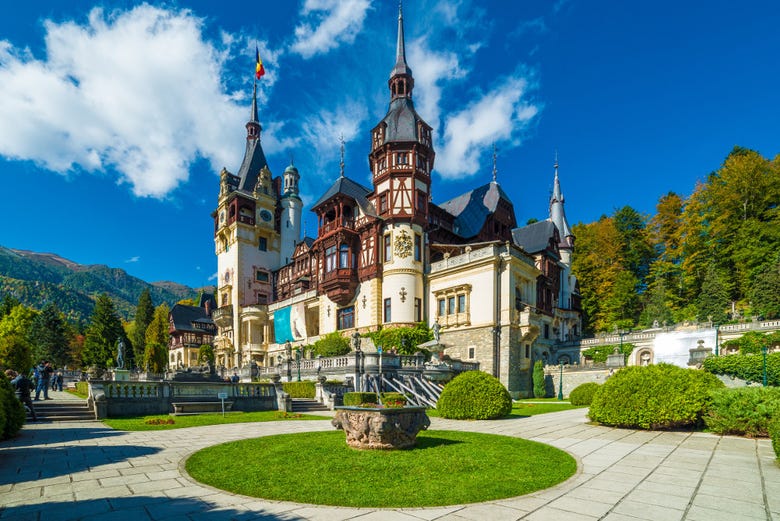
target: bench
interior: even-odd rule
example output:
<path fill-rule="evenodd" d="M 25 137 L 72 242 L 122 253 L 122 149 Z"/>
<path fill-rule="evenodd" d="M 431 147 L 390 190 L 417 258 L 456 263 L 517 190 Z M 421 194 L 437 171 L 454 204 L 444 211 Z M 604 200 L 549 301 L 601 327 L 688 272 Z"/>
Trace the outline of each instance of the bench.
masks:
<path fill-rule="evenodd" d="M 176 402 L 172 403 L 174 410 L 174 415 L 189 415 L 213 412 L 222 412 L 222 401 L 206 401 L 204 402 Z M 224 401 L 225 411 L 230 411 L 234 402 L 231 401 Z"/>

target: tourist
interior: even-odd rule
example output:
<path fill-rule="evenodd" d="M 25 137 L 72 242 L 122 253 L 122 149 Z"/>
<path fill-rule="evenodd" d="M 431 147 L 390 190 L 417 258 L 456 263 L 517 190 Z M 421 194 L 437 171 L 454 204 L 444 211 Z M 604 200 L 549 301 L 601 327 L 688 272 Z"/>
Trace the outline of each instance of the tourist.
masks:
<path fill-rule="evenodd" d="M 230 380 L 232 383 L 237 384 L 239 381 L 239 377 L 235 371 L 230 379 Z"/>
<path fill-rule="evenodd" d="M 5 373 L 7 377 L 11 380 L 11 385 L 14 387 L 16 396 L 20 401 L 30 412 L 33 421 L 38 421 L 30 395 L 33 387 L 32 381 L 20 373 L 18 374 L 9 368 Z"/>
<path fill-rule="evenodd" d="M 54 371 L 49 362 L 44 360 L 37 368 L 38 376 L 38 383 L 36 387 L 36 392 L 35 399 L 36 401 L 40 400 L 40 394 L 43 390 L 45 400 L 51 400 L 48 394 L 51 377 Z"/>
<path fill-rule="evenodd" d="M 60 371 L 58 371 L 56 376 L 57 378 L 57 391 L 62 392 L 63 390 L 63 373 L 61 369 Z"/>

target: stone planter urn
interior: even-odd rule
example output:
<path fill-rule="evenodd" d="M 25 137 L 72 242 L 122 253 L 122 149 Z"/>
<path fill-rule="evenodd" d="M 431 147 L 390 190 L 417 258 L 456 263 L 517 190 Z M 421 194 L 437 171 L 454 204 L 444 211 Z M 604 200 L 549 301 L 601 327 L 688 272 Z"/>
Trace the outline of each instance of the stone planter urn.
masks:
<path fill-rule="evenodd" d="M 416 443 L 416 437 L 419 431 L 427 429 L 430 425 L 430 420 L 425 412 L 425 407 L 379 408 L 373 408 L 340 406 L 336 408 L 336 415 L 332 421 L 334 427 L 345 431 L 347 444 L 351 447 L 359 449 L 382 450 L 393 450 L 413 447 Z"/>

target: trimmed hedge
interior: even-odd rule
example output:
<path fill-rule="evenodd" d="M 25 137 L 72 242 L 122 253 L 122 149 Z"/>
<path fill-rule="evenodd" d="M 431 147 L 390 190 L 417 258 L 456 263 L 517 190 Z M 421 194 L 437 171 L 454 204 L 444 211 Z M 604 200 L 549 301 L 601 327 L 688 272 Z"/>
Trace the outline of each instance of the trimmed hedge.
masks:
<path fill-rule="evenodd" d="M 468 371 L 457 376 L 446 384 L 437 403 L 437 409 L 441 417 L 453 419 L 492 419 L 504 417 L 510 413 L 512 408 L 512 400 L 507 390 L 499 380 L 492 376 L 481 371 Z"/>
<path fill-rule="evenodd" d="M 713 375 L 701 370 L 685 369 L 668 364 L 659 364 L 642 367 L 636 366 L 623 368 L 608 379 L 595 393 L 589 411 L 589 417 L 594 421 L 607 425 L 626 428 L 663 429 L 699 425 L 711 401 L 711 391 L 724 388 L 724 384 Z"/>
<path fill-rule="evenodd" d="M 533 384 L 533 393 L 535 398 L 542 398 L 546 397 L 546 386 L 543 361 L 537 360 L 534 365 L 532 376 Z"/>
<path fill-rule="evenodd" d="M 87 396 L 89 395 L 89 382 L 80 381 L 75 383 L 76 392 L 80 394 L 80 395 Z"/>
<path fill-rule="evenodd" d="M 585 405 L 590 406 L 594 395 L 600 386 L 600 384 L 593 382 L 587 382 L 589 383 L 584 383 L 578 386 L 573 390 L 571 392 L 569 396 L 569 400 L 572 405 L 583 406 Z"/>
<path fill-rule="evenodd" d="M 283 391 L 288 394 L 293 398 L 314 398 L 316 394 L 315 381 L 302 381 L 298 382 L 283 382 Z"/>
<path fill-rule="evenodd" d="M 763 437 L 768 436 L 769 422 L 773 416 L 780 416 L 780 388 L 743 387 L 734 389 L 723 389 L 712 393 L 712 402 L 704 418 L 707 427 L 715 433 L 725 435 L 729 434 L 753 437 Z"/>
<path fill-rule="evenodd" d="M 351 392 L 343 394 L 343 406 L 359 406 L 363 404 L 377 404 L 378 398 L 375 393 L 363 392 Z"/>
<path fill-rule="evenodd" d="M 771 419 L 768 425 L 768 433 L 771 440 L 774 451 L 779 462 L 780 460 L 780 412 Z"/>
<path fill-rule="evenodd" d="M 747 381 L 760 383 L 763 379 L 763 354 L 747 354 L 745 355 L 738 355 L 710 356 L 705 359 L 703 366 L 706 371 L 715 374 L 719 374 L 736 377 Z M 771 386 L 780 386 L 780 352 L 767 354 L 767 383 Z"/>
<path fill-rule="evenodd" d="M 389 407 L 392 406 L 402 407 L 405 406 L 408 400 L 405 394 L 397 392 L 385 392 L 381 393 L 382 403 Z"/>
<path fill-rule="evenodd" d="M 3 411 L 0 414 L 0 439 L 7 439 L 16 435 L 24 423 L 26 418 L 26 412 L 23 405 L 16 396 L 13 388 L 9 380 L 4 374 L 0 374 L 0 407 Z"/>

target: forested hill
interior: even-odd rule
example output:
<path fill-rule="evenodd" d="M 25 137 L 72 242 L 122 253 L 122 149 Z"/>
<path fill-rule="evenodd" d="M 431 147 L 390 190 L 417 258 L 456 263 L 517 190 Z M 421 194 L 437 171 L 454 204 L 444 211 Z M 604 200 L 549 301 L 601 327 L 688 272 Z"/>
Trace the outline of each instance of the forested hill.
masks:
<path fill-rule="evenodd" d="M 53 254 L 10 249 L 0 246 L 0 295 L 11 294 L 26 306 L 41 309 L 47 302 L 54 302 L 69 319 L 75 321 L 87 321 L 92 313 L 96 296 L 105 292 L 112 299 L 120 315 L 126 319 L 132 319 L 140 294 L 144 289 L 149 288 L 154 306 L 166 302 L 171 306 L 180 300 L 197 297 L 197 290 L 171 282 L 148 283 L 130 275 L 123 270 L 102 265 L 81 265 Z"/>

